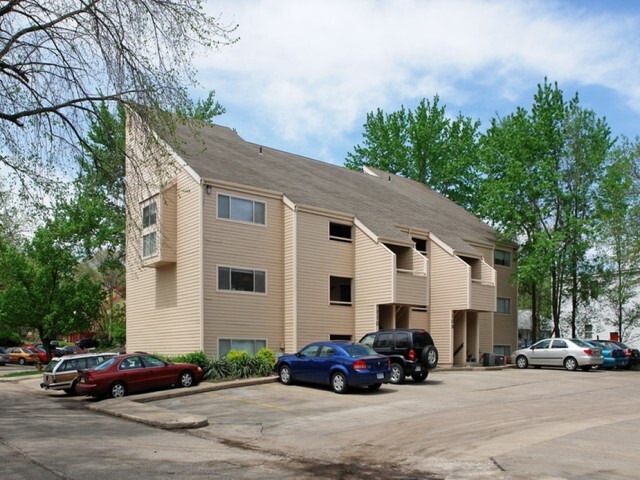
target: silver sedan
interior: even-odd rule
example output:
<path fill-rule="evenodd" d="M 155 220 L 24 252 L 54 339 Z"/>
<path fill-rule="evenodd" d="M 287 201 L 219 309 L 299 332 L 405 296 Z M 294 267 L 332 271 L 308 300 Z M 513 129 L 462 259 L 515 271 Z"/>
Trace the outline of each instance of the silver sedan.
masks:
<path fill-rule="evenodd" d="M 529 347 L 518 350 L 514 353 L 515 363 L 520 368 L 526 368 L 530 365 L 535 367 L 548 366 L 562 367 L 572 371 L 580 368 L 585 371 L 594 366 L 600 366 L 603 362 L 602 349 L 594 346 L 580 339 L 572 338 L 553 338 L 541 340 Z"/>

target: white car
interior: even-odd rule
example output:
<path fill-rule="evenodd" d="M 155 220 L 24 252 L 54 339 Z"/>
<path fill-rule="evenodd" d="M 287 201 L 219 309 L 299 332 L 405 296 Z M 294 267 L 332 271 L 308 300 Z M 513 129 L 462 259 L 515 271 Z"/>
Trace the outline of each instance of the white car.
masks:
<path fill-rule="evenodd" d="M 75 387 L 77 380 L 78 370 L 94 368 L 105 361 L 117 355 L 116 353 L 90 353 L 88 354 L 79 354 L 53 358 L 49 364 L 45 367 L 43 375 L 43 381 L 40 385 L 43 389 L 61 390 L 70 395 L 75 394 Z"/>
<path fill-rule="evenodd" d="M 548 366 L 563 367 L 571 371 L 575 370 L 579 368 L 586 371 L 595 366 L 601 366 L 603 363 L 602 349 L 594 346 L 580 339 L 574 338 L 552 338 L 541 340 L 529 347 L 517 350 L 514 354 L 515 362 L 518 368 L 526 368 L 530 365 L 535 367 Z"/>

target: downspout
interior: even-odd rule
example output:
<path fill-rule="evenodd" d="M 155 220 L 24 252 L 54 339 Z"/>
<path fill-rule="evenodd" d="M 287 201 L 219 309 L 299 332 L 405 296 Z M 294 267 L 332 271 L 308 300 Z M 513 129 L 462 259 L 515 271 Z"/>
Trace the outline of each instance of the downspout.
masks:
<path fill-rule="evenodd" d="M 200 350 L 204 352 L 205 350 L 204 333 L 204 242 L 204 206 L 206 199 L 206 197 L 204 193 L 206 188 L 205 184 L 201 181 L 200 195 L 201 199 L 200 206 L 199 235 L 200 239 L 199 254 L 199 263 L 200 267 L 199 278 L 199 285 L 200 291 L 199 298 L 200 306 L 199 304 L 200 326 Z"/>

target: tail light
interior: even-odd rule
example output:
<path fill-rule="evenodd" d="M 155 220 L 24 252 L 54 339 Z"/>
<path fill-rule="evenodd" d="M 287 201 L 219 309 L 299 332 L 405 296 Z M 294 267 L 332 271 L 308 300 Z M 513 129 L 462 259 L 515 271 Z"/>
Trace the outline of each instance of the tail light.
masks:
<path fill-rule="evenodd" d="M 408 356 L 409 360 L 414 361 L 416 360 L 416 355 L 414 350 L 412 348 L 410 351 L 409 349 Z"/>
<path fill-rule="evenodd" d="M 353 366 L 354 370 L 365 370 L 366 368 L 366 364 L 364 360 L 357 360 L 354 364 Z"/>
<path fill-rule="evenodd" d="M 391 365 L 391 363 L 390 358 L 387 358 L 387 366 L 390 367 Z"/>
<path fill-rule="evenodd" d="M 626 349 L 625 351 L 625 355 L 627 356 L 631 356 L 632 354 L 631 350 L 630 349 Z"/>
<path fill-rule="evenodd" d="M 584 352 L 585 353 L 588 355 L 592 355 L 593 353 L 594 352 L 590 349 L 585 349 Z"/>

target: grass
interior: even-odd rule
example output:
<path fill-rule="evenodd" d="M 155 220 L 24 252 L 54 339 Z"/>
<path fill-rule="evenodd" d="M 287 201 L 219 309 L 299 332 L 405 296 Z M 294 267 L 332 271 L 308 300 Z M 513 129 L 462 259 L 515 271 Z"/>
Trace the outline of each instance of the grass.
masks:
<path fill-rule="evenodd" d="M 35 370 L 35 371 L 16 372 L 0 376 L 2 378 L 20 377 L 24 376 L 41 375 L 42 371 Z"/>

